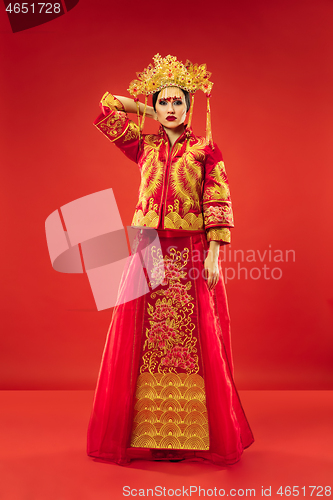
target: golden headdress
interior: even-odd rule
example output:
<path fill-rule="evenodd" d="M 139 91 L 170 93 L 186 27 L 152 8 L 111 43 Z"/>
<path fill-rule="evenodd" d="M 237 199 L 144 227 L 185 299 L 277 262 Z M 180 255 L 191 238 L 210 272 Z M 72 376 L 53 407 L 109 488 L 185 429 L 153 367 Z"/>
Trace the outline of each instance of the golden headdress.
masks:
<path fill-rule="evenodd" d="M 166 87 L 175 86 L 187 91 L 192 94 L 191 104 L 188 125 L 190 128 L 193 112 L 194 94 L 197 90 L 201 90 L 207 95 L 207 111 L 206 138 L 208 142 L 212 143 L 211 120 L 211 116 L 209 99 L 211 94 L 213 83 L 209 81 L 211 73 L 206 70 L 206 65 L 192 64 L 188 59 L 184 65 L 180 60 L 179 62 L 175 56 L 167 55 L 164 59 L 160 54 L 156 54 L 153 58 L 153 64 L 149 64 L 143 71 L 137 74 L 137 78 L 131 82 L 128 91 L 134 98 L 137 103 L 138 116 L 140 131 L 143 127 L 148 95 L 157 92 Z M 138 95 L 145 94 L 145 105 L 142 119 L 140 124 Z"/>

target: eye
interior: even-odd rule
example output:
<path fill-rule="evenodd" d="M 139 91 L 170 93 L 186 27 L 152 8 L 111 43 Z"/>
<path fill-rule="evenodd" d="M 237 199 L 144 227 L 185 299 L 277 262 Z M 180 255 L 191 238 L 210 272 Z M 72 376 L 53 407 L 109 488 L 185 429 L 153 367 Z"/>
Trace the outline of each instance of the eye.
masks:
<path fill-rule="evenodd" d="M 182 100 L 176 100 L 175 99 L 174 104 L 178 106 L 183 104 Z"/>
<path fill-rule="evenodd" d="M 163 106 L 166 105 L 167 105 L 167 101 L 163 99 L 160 99 L 159 102 L 159 104 Z"/>

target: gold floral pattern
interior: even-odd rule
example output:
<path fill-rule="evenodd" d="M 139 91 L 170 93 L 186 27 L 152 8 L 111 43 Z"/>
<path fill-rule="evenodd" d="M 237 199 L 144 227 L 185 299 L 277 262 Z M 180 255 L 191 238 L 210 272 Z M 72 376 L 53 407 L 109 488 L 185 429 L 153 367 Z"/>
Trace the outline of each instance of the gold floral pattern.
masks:
<path fill-rule="evenodd" d="M 226 204 L 221 206 L 209 206 L 204 212 L 204 219 L 206 228 L 210 224 L 222 224 L 233 225 L 233 215 L 232 210 L 230 205 Z"/>
<path fill-rule="evenodd" d="M 160 249 L 151 248 L 154 267 L 151 274 L 151 286 L 160 278 L 162 270 L 164 273 L 164 278 L 160 288 L 151 294 L 153 301 L 148 304 L 149 327 L 146 328 L 146 340 L 143 347 L 143 362 L 139 372 L 148 371 L 152 373 L 156 370 L 160 373 L 172 372 L 176 373 L 176 368 L 181 368 L 190 373 L 199 371 L 198 359 L 196 345 L 197 339 L 193 334 L 195 326 L 191 319 L 194 307 L 193 297 L 189 294 L 192 284 L 190 280 L 185 283 L 180 282 L 186 278 L 186 267 L 189 255 L 189 249 L 185 248 L 182 252 L 178 251 L 173 247 L 169 249 L 169 254 L 163 258 Z"/>
<path fill-rule="evenodd" d="M 200 374 L 197 325 L 193 317 L 195 303 L 191 294 L 192 282 L 188 278 L 187 266 L 191 261 L 189 248 L 184 248 L 181 252 L 172 246 L 168 248 L 168 253 L 163 257 L 161 251 L 154 246 L 150 251 L 154 267 L 151 273 L 151 287 L 160 282 L 157 289 L 151 293 L 147 308 L 147 317 L 141 364 L 137 381 L 131 443 L 131 447 L 143 447 L 155 449 L 196 449 L 205 450 L 209 449 L 209 436 L 204 379 Z"/>

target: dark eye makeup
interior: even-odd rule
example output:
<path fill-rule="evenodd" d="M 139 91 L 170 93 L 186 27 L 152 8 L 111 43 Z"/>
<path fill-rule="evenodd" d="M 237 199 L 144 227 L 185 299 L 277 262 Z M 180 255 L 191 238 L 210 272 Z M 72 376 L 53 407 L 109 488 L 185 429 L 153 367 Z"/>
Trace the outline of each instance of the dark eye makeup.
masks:
<path fill-rule="evenodd" d="M 165 99 L 160 99 L 159 102 L 159 104 L 165 106 L 163 105 L 167 105 L 168 101 Z M 180 100 L 174 100 L 173 103 L 174 104 L 178 106 L 183 104 L 183 101 L 179 99 Z"/>

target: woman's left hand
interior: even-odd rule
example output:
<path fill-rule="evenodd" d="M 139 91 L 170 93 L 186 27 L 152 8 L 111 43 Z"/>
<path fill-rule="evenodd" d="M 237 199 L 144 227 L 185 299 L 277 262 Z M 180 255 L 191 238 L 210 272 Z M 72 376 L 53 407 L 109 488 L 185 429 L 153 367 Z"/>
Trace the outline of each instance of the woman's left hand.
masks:
<path fill-rule="evenodd" d="M 219 278 L 219 271 L 218 260 L 220 244 L 218 241 L 210 241 L 209 251 L 207 256 L 204 262 L 205 276 L 207 280 L 207 286 L 209 291 L 213 290 L 217 283 Z"/>

